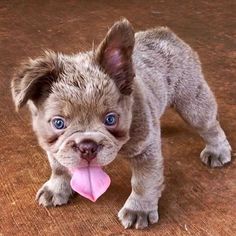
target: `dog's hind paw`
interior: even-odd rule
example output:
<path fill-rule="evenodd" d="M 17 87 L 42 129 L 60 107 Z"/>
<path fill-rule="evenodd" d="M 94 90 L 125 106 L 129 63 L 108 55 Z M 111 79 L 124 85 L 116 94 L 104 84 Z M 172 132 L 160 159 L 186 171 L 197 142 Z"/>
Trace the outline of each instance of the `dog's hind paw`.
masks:
<path fill-rule="evenodd" d="M 230 145 L 226 139 L 224 142 L 216 145 L 206 145 L 205 149 L 201 152 L 200 157 L 203 163 L 211 167 L 221 167 L 230 162 L 231 160 L 231 152 L 232 150 Z"/>

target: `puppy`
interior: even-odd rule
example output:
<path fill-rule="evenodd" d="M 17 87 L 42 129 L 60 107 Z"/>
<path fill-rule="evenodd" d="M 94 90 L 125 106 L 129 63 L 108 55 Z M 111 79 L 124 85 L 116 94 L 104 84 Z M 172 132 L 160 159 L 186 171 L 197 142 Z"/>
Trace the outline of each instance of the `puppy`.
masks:
<path fill-rule="evenodd" d="M 49 51 L 40 57 L 26 62 L 18 71 L 13 78 L 11 86 L 13 98 L 17 110 L 27 104 L 32 114 L 32 123 L 40 145 L 46 151 L 52 170 L 51 178 L 38 190 L 37 199 L 42 206 L 53 206 L 66 204 L 72 193 L 70 182 L 72 174 L 71 170 L 81 168 L 101 167 L 109 164 L 119 155 L 126 157 L 130 161 L 132 172 L 132 192 L 122 208 L 117 215 L 125 228 L 132 227 L 141 229 L 158 221 L 158 202 L 163 189 L 163 159 L 161 149 L 160 126 L 160 118 L 167 107 L 172 107 L 196 130 L 206 143 L 205 149 L 201 152 L 200 157 L 203 163 L 212 167 L 220 167 L 231 161 L 231 148 L 224 132 L 217 119 L 217 105 L 213 94 L 204 79 L 198 55 L 184 42 L 166 27 L 157 28 L 142 32 L 134 33 L 132 25 L 124 18 L 114 24 L 98 47 L 94 50 L 69 56 Z"/>

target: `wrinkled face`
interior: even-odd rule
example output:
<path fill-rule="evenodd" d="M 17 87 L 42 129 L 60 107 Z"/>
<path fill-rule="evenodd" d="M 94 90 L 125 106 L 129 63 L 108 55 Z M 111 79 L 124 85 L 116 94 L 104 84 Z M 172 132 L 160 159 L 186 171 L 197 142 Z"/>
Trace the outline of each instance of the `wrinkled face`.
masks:
<path fill-rule="evenodd" d="M 100 71 L 89 63 L 89 57 L 85 55 L 87 66 L 84 61 L 83 54 L 75 58 L 69 59 L 65 59 L 64 65 L 65 69 L 59 80 L 52 85 L 52 91 L 33 116 L 33 126 L 42 147 L 49 152 L 64 166 L 71 168 L 86 165 L 90 162 L 90 165 L 105 165 L 109 163 L 116 157 L 117 153 L 121 147 L 129 138 L 129 130 L 131 121 L 132 97 L 121 94 L 115 83 L 111 78 Z M 69 66 L 73 63 L 73 67 Z"/>
<path fill-rule="evenodd" d="M 96 166 L 101 166 L 109 164 L 116 156 L 122 145 L 128 141 L 129 137 L 129 130 L 132 119 L 132 82 L 134 76 L 131 59 L 134 41 L 133 31 L 130 25 L 126 21 L 113 26 L 96 51 L 70 56 L 48 52 L 44 56 L 34 60 L 30 60 L 18 73 L 13 80 L 12 85 L 13 98 L 17 107 L 21 107 L 27 102 L 32 113 L 33 124 L 33 128 L 37 135 L 40 145 L 53 157 L 62 165 L 70 169 L 81 167 L 89 165 Z"/>

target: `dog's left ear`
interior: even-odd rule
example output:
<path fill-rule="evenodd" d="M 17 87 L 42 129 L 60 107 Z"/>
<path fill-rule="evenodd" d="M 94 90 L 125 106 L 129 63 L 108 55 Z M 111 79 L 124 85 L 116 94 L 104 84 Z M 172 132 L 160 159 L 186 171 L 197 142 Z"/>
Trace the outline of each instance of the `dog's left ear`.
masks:
<path fill-rule="evenodd" d="M 132 63 L 132 54 L 134 46 L 134 32 L 132 27 L 128 20 L 124 19 L 123 20 L 116 22 L 111 28 L 104 39 L 98 47 L 95 53 L 96 61 L 105 72 L 107 74 L 114 80 L 121 93 L 127 95 L 131 94 L 132 90 L 132 82 L 134 77 L 134 73 Z"/>

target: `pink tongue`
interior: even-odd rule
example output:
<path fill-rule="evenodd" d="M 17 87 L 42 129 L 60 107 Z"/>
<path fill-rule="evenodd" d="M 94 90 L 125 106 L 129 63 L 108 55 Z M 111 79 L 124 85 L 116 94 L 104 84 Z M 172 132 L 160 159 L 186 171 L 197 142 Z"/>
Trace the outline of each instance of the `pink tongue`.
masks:
<path fill-rule="evenodd" d="M 88 166 L 88 167 L 79 168 L 75 170 L 73 170 L 73 173 L 72 178 L 70 184 L 73 190 L 75 191 L 84 197 L 85 197 L 89 199 L 94 202 L 106 191 L 109 186 L 111 181 L 109 176 L 103 171 L 101 167 L 92 167 Z"/>

